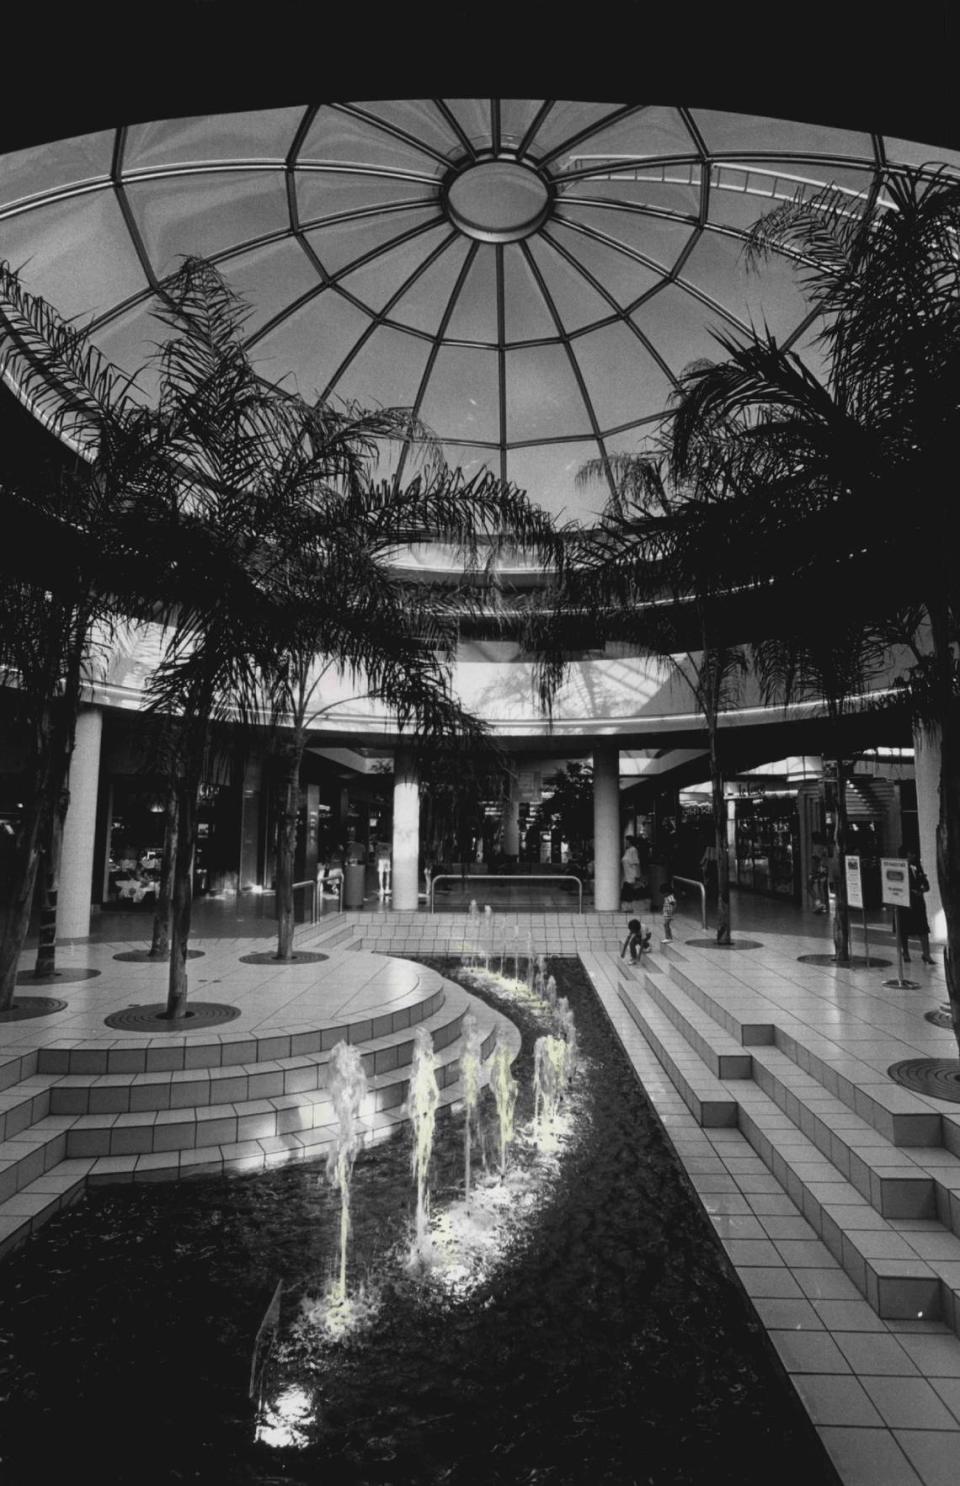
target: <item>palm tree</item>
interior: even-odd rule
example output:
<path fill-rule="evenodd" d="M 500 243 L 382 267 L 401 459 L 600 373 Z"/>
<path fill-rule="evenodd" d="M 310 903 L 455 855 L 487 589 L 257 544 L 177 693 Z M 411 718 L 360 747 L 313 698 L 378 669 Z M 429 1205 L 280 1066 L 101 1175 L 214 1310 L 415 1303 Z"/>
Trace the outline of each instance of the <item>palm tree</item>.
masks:
<path fill-rule="evenodd" d="M 850 964 L 850 928 L 844 864 L 848 840 L 846 801 L 846 755 L 849 749 L 844 726 L 851 711 L 859 710 L 872 685 L 878 683 L 888 670 L 888 649 L 882 637 L 866 626 L 840 623 L 831 615 L 825 622 L 805 617 L 804 633 L 764 637 L 752 647 L 752 660 L 765 702 L 789 703 L 811 701 L 822 706 L 828 720 L 829 755 L 833 765 L 827 791 L 832 797 L 834 828 L 833 852 L 836 869 L 836 909 L 833 926 L 836 964 Z"/>
<path fill-rule="evenodd" d="M 707 735 L 718 882 L 717 944 L 730 944 L 729 858 L 727 848 L 720 716 L 736 702 L 746 663 L 742 644 L 731 642 L 723 622 L 724 594 L 717 580 L 719 548 L 731 541 L 731 534 L 721 518 L 735 471 L 715 439 L 699 466 L 683 470 L 683 482 L 674 476 L 667 439 L 650 452 L 587 462 L 577 476 L 581 483 L 606 477 L 608 463 L 617 489 L 595 529 L 586 532 L 568 548 L 565 575 L 546 626 L 534 626 L 533 644 L 538 651 L 542 693 L 548 704 L 565 671 L 564 650 L 581 641 L 585 626 L 594 643 L 615 640 L 630 642 L 665 662 L 690 691 L 702 715 Z"/>
<path fill-rule="evenodd" d="M 945 970 L 955 1033 L 960 1048 L 960 689 L 957 662 L 960 616 L 952 548 L 937 538 L 943 520 L 943 471 L 952 466 L 960 427 L 960 181 L 947 171 L 887 170 L 867 203 L 831 189 L 787 203 L 757 223 L 748 244 L 756 263 L 774 249 L 793 254 L 813 311 L 823 317 L 820 339 L 827 367 L 823 381 L 765 331 L 739 342 L 719 337 L 726 359 L 690 373 L 674 423 L 674 444 L 683 452 L 706 425 L 733 420 L 745 449 L 763 456 L 764 478 L 745 484 L 741 502 L 742 552 L 733 555 L 730 574 L 746 584 L 760 567 L 786 584 L 814 581 L 833 590 L 837 602 L 909 638 L 918 610 L 925 635 L 924 664 L 914 675 L 919 707 L 941 742 L 941 772 L 936 866 L 946 920 Z"/>

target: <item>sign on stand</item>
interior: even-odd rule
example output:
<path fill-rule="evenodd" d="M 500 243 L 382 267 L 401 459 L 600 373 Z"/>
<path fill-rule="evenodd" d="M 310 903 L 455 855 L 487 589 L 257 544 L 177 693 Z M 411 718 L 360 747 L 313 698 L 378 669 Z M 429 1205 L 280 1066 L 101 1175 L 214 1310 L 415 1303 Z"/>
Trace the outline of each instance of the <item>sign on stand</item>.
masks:
<path fill-rule="evenodd" d="M 849 906 L 863 910 L 864 906 L 862 889 L 861 862 L 859 855 L 845 855 L 845 864 L 847 899 Z"/>
<path fill-rule="evenodd" d="M 907 859 L 897 858 L 881 858 L 882 901 L 885 905 L 909 908 L 910 903 L 909 882 L 909 864 Z"/>
<path fill-rule="evenodd" d="M 894 908 L 894 923 L 898 961 L 898 977 L 896 981 L 885 981 L 884 986 L 900 988 L 917 988 L 919 983 L 903 979 L 903 953 L 900 923 L 900 912 L 910 907 L 909 861 L 903 858 L 881 858 L 882 902 Z"/>

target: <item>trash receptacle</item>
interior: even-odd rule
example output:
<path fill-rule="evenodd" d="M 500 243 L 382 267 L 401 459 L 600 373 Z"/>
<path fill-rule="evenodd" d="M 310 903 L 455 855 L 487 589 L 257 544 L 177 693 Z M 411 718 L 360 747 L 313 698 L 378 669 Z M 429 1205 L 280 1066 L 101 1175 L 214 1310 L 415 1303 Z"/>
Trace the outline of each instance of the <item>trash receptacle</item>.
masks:
<path fill-rule="evenodd" d="M 345 909 L 355 909 L 362 908 L 364 902 L 366 870 L 365 865 L 361 863 L 347 863 L 344 872 L 344 888 L 343 903 Z"/>

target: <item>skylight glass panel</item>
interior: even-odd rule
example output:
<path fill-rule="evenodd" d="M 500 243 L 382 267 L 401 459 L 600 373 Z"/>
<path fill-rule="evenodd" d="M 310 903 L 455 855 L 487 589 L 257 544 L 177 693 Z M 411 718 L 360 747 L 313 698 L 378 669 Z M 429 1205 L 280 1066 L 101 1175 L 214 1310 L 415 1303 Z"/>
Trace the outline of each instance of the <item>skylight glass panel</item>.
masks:
<path fill-rule="evenodd" d="M 530 244 L 531 255 L 540 271 L 547 292 L 559 316 L 561 327 L 566 330 L 578 329 L 608 317 L 616 311 L 581 272 L 550 244 L 538 240 Z M 553 334 L 559 334 L 555 328 Z"/>
<path fill-rule="evenodd" d="M 363 173 L 316 171 L 307 169 L 297 171 L 296 184 L 300 227 L 310 227 L 325 219 L 349 213 L 416 203 L 436 207 L 438 200 L 435 186 L 427 182 L 401 180 Z"/>
<path fill-rule="evenodd" d="M 571 344 L 600 427 L 604 430 L 639 418 L 651 404 L 663 406 L 671 390 L 671 383 L 660 366 L 638 341 L 636 335 L 623 324 L 614 324 L 576 338 Z"/>
<path fill-rule="evenodd" d="M 599 447 L 593 438 L 584 439 L 556 444 L 543 444 L 507 450 L 507 477 L 527 492 L 531 499 L 555 516 L 564 520 L 581 519 L 598 511 L 604 503 L 607 492 L 600 487 L 591 487 L 586 491 L 578 489 L 576 483 L 577 472 L 586 462 L 599 455 Z"/>
<path fill-rule="evenodd" d="M 541 107 L 543 100 L 533 99 L 502 99 L 500 103 L 500 116 L 501 146 L 516 149 L 522 142 Z"/>
<path fill-rule="evenodd" d="M 692 229 L 689 225 L 668 220 L 637 211 L 623 210 L 612 204 L 604 207 L 580 205 L 564 200 L 559 209 L 560 218 L 584 225 L 647 259 L 654 265 L 669 271 L 677 261 L 688 243 Z"/>
<path fill-rule="evenodd" d="M 115 135 L 113 130 L 68 138 L 0 156 L 0 206 L 73 184 L 106 179 L 110 173 Z"/>
<path fill-rule="evenodd" d="M 362 108 L 415 138 L 419 142 L 447 158 L 463 149 L 454 132 L 433 100 L 402 99 L 364 102 Z"/>
<path fill-rule="evenodd" d="M 497 354 L 491 350 L 456 347 L 440 348 L 433 365 L 420 411 L 426 425 L 443 438 L 497 440 L 500 436 Z"/>
<path fill-rule="evenodd" d="M 238 257 L 225 260 L 220 266 L 227 283 L 247 302 L 251 312 L 244 326 L 245 337 L 255 335 L 264 324 L 306 292 L 318 286 L 319 280 L 315 269 L 298 241 L 288 237 L 249 250 Z"/>
<path fill-rule="evenodd" d="M 767 154 L 827 155 L 873 162 L 874 154 L 870 135 L 802 122 L 693 108 L 691 114 L 711 154 L 722 155 L 728 152 L 742 152 L 754 155 Z"/>
<path fill-rule="evenodd" d="M 64 317 L 87 317 L 104 312 L 118 301 L 142 291 L 147 281 L 134 249 L 112 189 L 101 189 L 78 197 L 55 201 L 27 213 L 10 217 L 0 224 L 0 254 L 15 268 L 24 268 L 24 283 L 32 293 L 46 297 Z"/>
<path fill-rule="evenodd" d="M 623 105 L 616 103 L 597 103 L 554 100 L 549 112 L 538 128 L 530 147 L 530 153 L 536 159 L 541 159 L 569 143 L 570 149 L 579 148 L 573 142 L 585 128 L 599 125 L 606 120 L 612 120 Z"/>
<path fill-rule="evenodd" d="M 620 169 L 618 173 L 598 174 L 564 183 L 560 195 L 564 203 L 591 201 L 619 203 L 629 208 L 645 207 L 691 219 L 698 218 L 700 206 L 700 165 L 679 164 L 659 167 L 655 170 Z"/>
<path fill-rule="evenodd" d="M 133 182 L 127 188 L 128 200 L 158 277 L 174 272 L 182 255 L 214 256 L 248 240 L 289 229 L 289 220 L 282 175 L 257 172 L 204 172 L 199 175 Z"/>
<path fill-rule="evenodd" d="M 643 303 L 631 317 L 677 376 L 694 360 L 703 359 L 716 360 L 721 358 L 721 348 L 711 333 L 713 329 L 729 335 L 731 328 L 730 324 L 676 285 L 668 283 Z"/>
<path fill-rule="evenodd" d="M 448 339 L 468 339 L 494 344 L 497 340 L 496 248 L 488 244 L 479 244 L 456 301 L 445 333 Z"/>
<path fill-rule="evenodd" d="M 491 129 L 491 114 L 490 99 L 445 99 L 444 102 L 458 122 L 464 134 L 475 147 L 489 148 L 492 136 Z M 458 141 L 457 154 L 463 154 L 463 144 Z"/>
<path fill-rule="evenodd" d="M 600 282 L 619 305 L 631 304 L 662 281 L 662 273 L 587 233 L 575 231 L 572 226 L 558 222 L 551 225 L 549 234 L 544 234 L 543 242 L 554 240 L 586 268 Z M 538 241 L 531 245 L 535 255 L 540 246 Z"/>
<path fill-rule="evenodd" d="M 441 173 L 441 169 L 431 155 L 377 127 L 375 123 L 329 105 L 320 108 L 298 154 L 298 162 L 347 163 L 435 178 Z"/>
<path fill-rule="evenodd" d="M 304 112 L 303 105 L 277 109 L 248 111 L 157 121 L 129 126 L 126 136 L 123 157 L 123 171 L 217 160 L 269 160 L 282 162 L 288 152 Z"/>
<path fill-rule="evenodd" d="M 354 263 L 359 263 L 372 253 L 375 259 L 383 256 L 388 245 L 406 238 L 414 228 L 419 233 L 428 230 L 440 220 L 435 208 L 415 208 L 384 214 L 377 217 L 361 217 L 331 224 L 304 232 L 306 239 L 329 273 L 335 273 Z"/>
<path fill-rule="evenodd" d="M 772 161 L 717 162 L 712 165 L 709 211 L 710 221 L 746 232 L 760 216 L 785 202 L 812 196 L 825 187 L 834 186 L 848 197 L 851 212 L 862 212 L 874 178 L 873 171 L 828 162 Z"/>
<path fill-rule="evenodd" d="M 884 146 L 886 157 L 889 162 L 919 167 L 929 166 L 934 169 L 941 163 L 946 164 L 956 170 L 960 170 L 960 151 L 948 150 L 936 145 L 908 141 L 888 136 L 884 136 Z"/>
<path fill-rule="evenodd" d="M 382 406 L 413 407 L 430 348 L 429 340 L 388 327 L 381 326 L 375 330 L 334 388 L 336 395 Z"/>
<path fill-rule="evenodd" d="M 702 235 L 684 265 L 680 280 L 704 291 L 740 320 L 760 328 L 765 325 L 780 338 L 790 333 L 805 315 L 807 307 L 791 264 L 780 255 L 772 255 L 758 268 L 748 270 L 744 262 L 741 247 L 735 240 L 707 230 Z"/>
<path fill-rule="evenodd" d="M 390 270 L 408 268 L 407 278 L 414 269 L 415 250 L 420 250 L 420 263 L 440 241 L 446 244 L 442 252 L 404 292 L 388 313 L 391 320 L 433 334 L 438 332 L 443 312 L 449 300 L 469 249 L 468 243 L 462 238 L 451 234 L 449 228 L 445 225 L 402 249 L 396 249 L 390 256 Z"/>
<path fill-rule="evenodd" d="M 154 300 L 151 296 L 97 330 L 96 340 L 98 347 L 107 360 L 129 376 L 136 374 L 136 384 L 129 389 L 128 395 L 138 402 L 154 402 L 158 393 L 159 379 L 151 359 L 155 352 L 157 341 L 162 339 L 162 327 L 153 314 Z"/>
<path fill-rule="evenodd" d="M 598 157 L 615 160 L 617 156 L 633 159 L 662 157 L 695 156 L 697 152 L 694 141 L 678 111 L 672 108 L 649 107 L 638 110 L 610 126 L 594 130 L 588 137 L 573 144 L 569 153 L 561 157 L 556 164 L 563 170 L 591 165 Z"/>
<path fill-rule="evenodd" d="M 589 434 L 592 428 L 565 347 L 545 345 L 509 350 L 506 354 L 507 439 L 509 443 L 523 440 Z"/>
<path fill-rule="evenodd" d="M 334 290 L 328 288 L 286 318 L 251 347 L 251 356 L 259 374 L 311 399 L 324 391 L 330 379 L 371 325 L 371 319 Z M 372 388 L 367 400 L 373 398 Z"/>
<path fill-rule="evenodd" d="M 518 245 L 505 253 L 504 267 L 505 319 L 505 335 L 508 342 L 549 338 L 557 336 L 557 329 L 526 256 Z"/>

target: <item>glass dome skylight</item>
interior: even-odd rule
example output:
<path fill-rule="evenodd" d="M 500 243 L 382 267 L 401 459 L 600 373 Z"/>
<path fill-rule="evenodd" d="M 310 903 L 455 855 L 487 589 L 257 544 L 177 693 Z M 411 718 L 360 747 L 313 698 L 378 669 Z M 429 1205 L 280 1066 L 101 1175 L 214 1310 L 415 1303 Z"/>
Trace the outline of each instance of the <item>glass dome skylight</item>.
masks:
<path fill-rule="evenodd" d="M 878 136 L 698 108 L 533 99 L 407 99 L 330 103 L 135 124 L 0 157 L 0 255 L 21 270 L 25 285 L 91 329 L 103 352 L 127 371 L 142 365 L 160 331 L 149 310 L 153 294 L 186 253 L 207 254 L 251 306 L 246 338 L 261 375 L 304 393 L 411 408 L 443 441 L 449 461 L 471 474 L 484 466 L 522 486 L 550 510 L 584 519 L 601 507 L 609 491 L 575 487 L 576 471 L 590 458 L 636 448 L 666 405 L 685 365 L 718 352 L 711 331 L 736 332 L 761 323 L 809 357 L 815 333 L 787 258 L 776 258 L 759 275 L 745 271 L 742 238 L 758 215 L 799 192 L 833 183 L 861 211 L 884 164 L 960 163 L 960 155 Z M 406 466 L 406 450 L 384 451 L 383 472 Z"/>

